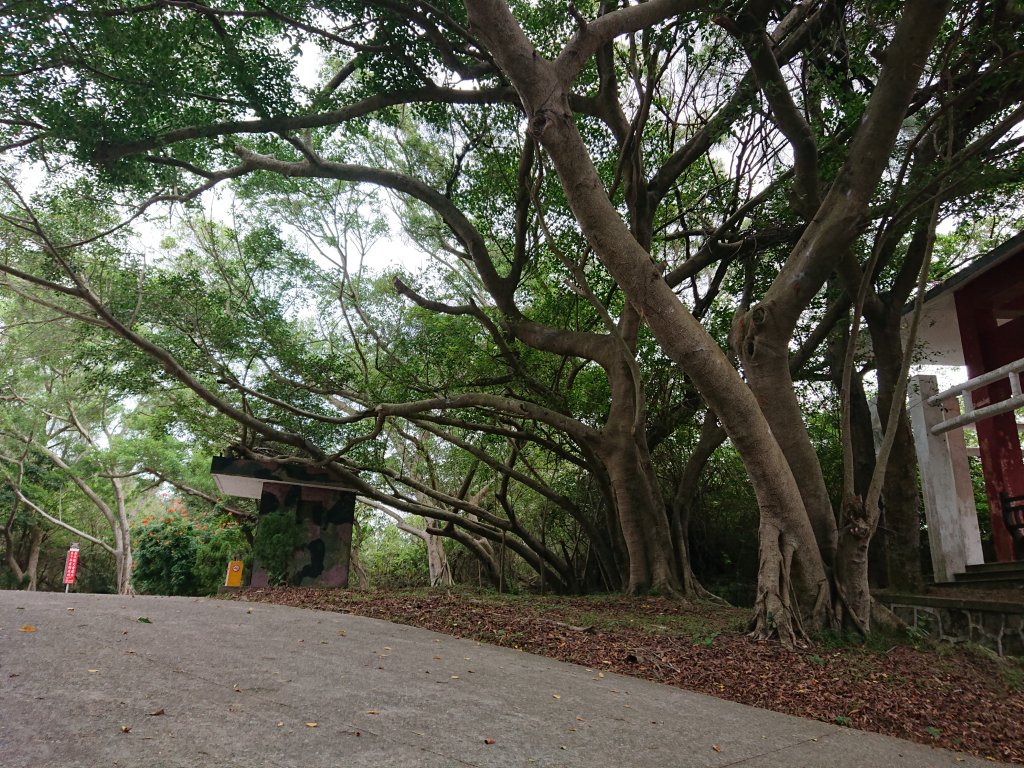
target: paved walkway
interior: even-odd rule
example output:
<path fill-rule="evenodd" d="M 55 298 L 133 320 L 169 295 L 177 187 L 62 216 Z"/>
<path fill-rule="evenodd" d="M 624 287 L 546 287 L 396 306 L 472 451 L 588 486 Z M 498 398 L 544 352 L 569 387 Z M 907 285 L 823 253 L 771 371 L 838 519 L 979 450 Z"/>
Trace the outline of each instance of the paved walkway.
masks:
<path fill-rule="evenodd" d="M 693 693 L 429 632 L 361 617 L 259 604 L 184 598 L 108 596 L 0 591 L 0 764 L 5 768 L 59 768 L 64 766 L 158 768 L 393 766 L 646 766 L 738 766 L 903 767 L 992 765 L 908 742 L 756 709 Z"/>

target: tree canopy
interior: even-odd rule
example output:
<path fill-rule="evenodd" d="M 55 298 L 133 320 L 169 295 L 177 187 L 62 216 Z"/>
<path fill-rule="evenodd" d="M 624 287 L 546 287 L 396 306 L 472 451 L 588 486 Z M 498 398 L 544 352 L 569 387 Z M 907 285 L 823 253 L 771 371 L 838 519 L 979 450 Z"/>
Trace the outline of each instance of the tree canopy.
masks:
<path fill-rule="evenodd" d="M 832 622 L 869 632 L 873 619 L 867 556 L 885 494 L 895 580 L 920 580 L 912 451 L 902 404 L 901 308 L 929 276 L 938 231 L 981 212 L 999 228 L 1019 226 L 1024 17 L 1010 0 L 902 3 L 651 0 L 644 2 L 332 2 L 23 2 L 4 7 L 0 134 L 6 172 L 3 277 L 4 294 L 107 331 L 96 351 L 123 366 L 125 392 L 187 388 L 188 413 L 228 425 L 238 450 L 324 465 L 372 499 L 435 522 L 427 529 L 458 540 L 497 573 L 509 548 L 548 585 L 702 594 L 691 568 L 688 528 L 705 463 L 726 438 L 742 460 L 760 513 L 756 631 L 789 640 Z M 849 452 L 838 492 L 826 477 L 800 381 L 830 381 Z M 425 274 L 365 275 L 353 257 L 395 220 L 436 267 Z M 125 228 L 168 209 L 191 220 L 191 240 L 159 251 L 132 243 Z M 863 374 L 875 367 L 889 462 L 863 436 Z M 205 222 L 194 211 L 211 189 L 231 186 L 237 220 Z M 876 359 L 856 360 L 853 340 L 863 317 Z"/>

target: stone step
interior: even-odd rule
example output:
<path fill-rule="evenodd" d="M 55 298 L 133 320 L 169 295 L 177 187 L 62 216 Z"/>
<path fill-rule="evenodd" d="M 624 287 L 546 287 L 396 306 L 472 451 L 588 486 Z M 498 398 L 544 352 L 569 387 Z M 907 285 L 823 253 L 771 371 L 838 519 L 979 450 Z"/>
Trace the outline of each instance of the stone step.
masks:
<path fill-rule="evenodd" d="M 994 572 L 972 572 L 956 574 L 955 579 L 951 584 L 955 586 L 959 585 L 976 587 L 986 585 L 1005 587 L 1017 585 L 1024 587 L 1024 574 L 1013 572 Z"/>
<path fill-rule="evenodd" d="M 969 565 L 966 566 L 966 572 L 970 574 L 979 573 L 1017 573 L 1024 577 L 1024 561 L 1017 561 L 1013 562 L 1000 562 Z"/>

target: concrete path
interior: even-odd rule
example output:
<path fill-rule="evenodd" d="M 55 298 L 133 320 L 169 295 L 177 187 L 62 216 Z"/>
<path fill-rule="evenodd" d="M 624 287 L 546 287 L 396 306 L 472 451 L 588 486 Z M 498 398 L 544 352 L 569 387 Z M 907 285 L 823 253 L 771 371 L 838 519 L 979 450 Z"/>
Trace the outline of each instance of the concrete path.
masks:
<path fill-rule="evenodd" d="M 258 766 L 317 768 L 331 766 L 610 766 L 740 766 L 901 767 L 992 765 L 981 761 L 895 739 L 764 711 L 685 691 L 358 616 L 238 602 L 180 598 L 107 596 L 0 591 L 0 767 L 23 768 L 130 766 L 134 768 Z"/>

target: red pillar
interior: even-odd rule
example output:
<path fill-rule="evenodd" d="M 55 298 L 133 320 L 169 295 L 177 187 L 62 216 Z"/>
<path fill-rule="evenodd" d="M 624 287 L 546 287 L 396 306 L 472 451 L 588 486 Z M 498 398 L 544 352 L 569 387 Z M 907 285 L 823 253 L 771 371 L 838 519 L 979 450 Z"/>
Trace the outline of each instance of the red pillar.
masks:
<path fill-rule="evenodd" d="M 1024 357 L 1024 254 L 1018 254 L 982 275 L 955 293 L 956 306 L 963 350 L 969 377 L 973 378 Z M 1024 461 L 1015 415 L 1011 412 L 976 423 L 979 446 L 990 510 L 996 557 L 998 561 L 1014 560 L 1013 541 L 1002 520 L 999 495 L 1003 490 L 1011 495 L 1024 495 Z M 973 392 L 974 407 L 978 408 L 1010 397 L 1008 379 Z"/>

